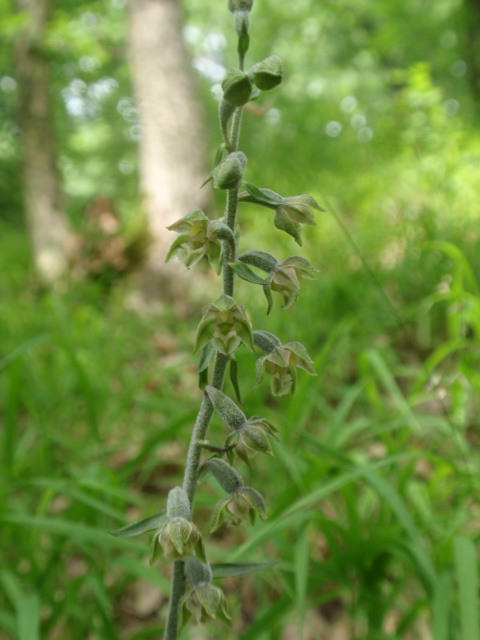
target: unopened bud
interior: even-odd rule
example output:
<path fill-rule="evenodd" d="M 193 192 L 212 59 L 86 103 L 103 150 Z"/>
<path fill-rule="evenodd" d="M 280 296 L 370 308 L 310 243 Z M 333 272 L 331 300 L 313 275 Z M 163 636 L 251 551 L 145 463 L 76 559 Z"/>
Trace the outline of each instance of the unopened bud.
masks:
<path fill-rule="evenodd" d="M 256 65 L 252 68 L 250 73 L 256 86 L 262 90 L 268 90 L 272 89 L 282 82 L 283 74 L 283 70 L 281 61 L 279 57 L 275 55 L 272 55 Z"/>
<path fill-rule="evenodd" d="M 212 171 L 214 187 L 222 189 L 232 189 L 238 187 L 243 179 L 244 169 L 247 159 L 244 153 L 240 151 L 232 152 Z"/>
<path fill-rule="evenodd" d="M 222 87 L 224 94 L 224 99 L 236 106 L 241 106 L 248 102 L 250 98 L 252 90 L 252 85 L 248 74 L 236 68 L 232 68 L 227 73 L 222 83 Z"/>

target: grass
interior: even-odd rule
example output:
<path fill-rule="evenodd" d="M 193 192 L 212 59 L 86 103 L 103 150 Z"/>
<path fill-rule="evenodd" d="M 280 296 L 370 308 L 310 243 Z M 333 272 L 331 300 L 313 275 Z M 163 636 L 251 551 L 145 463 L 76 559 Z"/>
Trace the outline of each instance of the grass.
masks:
<path fill-rule="evenodd" d="M 220 529 L 211 550 L 216 562 L 279 560 L 272 569 L 224 582 L 233 606 L 238 612 L 232 634 L 213 624 L 205 637 L 277 640 L 285 637 L 325 638 L 321 629 L 345 618 L 351 640 L 478 640 L 479 619 L 478 576 L 478 415 L 479 299 L 475 270 L 458 246 L 443 242 L 422 249 L 422 282 L 415 294 L 408 282 L 418 265 L 407 258 L 393 270 L 374 272 L 398 311 L 396 318 L 364 269 L 334 272 L 338 245 L 332 248 L 332 269 L 303 291 L 298 308 L 267 320 L 259 311 L 256 325 L 304 342 L 316 358 L 318 378 L 300 377 L 296 395 L 282 401 L 269 400 L 266 387 L 252 389 L 252 358 L 245 352 L 238 357 L 242 392 L 249 415 L 261 414 L 278 424 L 281 434 L 274 459 L 258 460 L 256 478 L 261 477 L 270 517 L 249 531 Z M 168 587 L 166 566 L 148 566 L 149 537 L 115 538 L 108 532 L 162 510 L 168 489 L 179 480 L 188 430 L 197 406 L 196 376 L 190 353 L 196 317 L 179 322 L 173 313 L 141 318 L 124 308 L 120 289 L 107 297 L 92 283 L 73 283 L 65 292 L 37 293 L 29 281 L 27 247 L 18 232 L 2 228 L 1 286 L 3 293 L 0 360 L 1 464 L 0 636 L 1 640 L 157 638 L 161 630 Z M 204 482 L 199 493 L 201 526 L 206 526 L 216 489 Z M 213 424 L 212 439 L 221 438 L 220 423 Z"/>

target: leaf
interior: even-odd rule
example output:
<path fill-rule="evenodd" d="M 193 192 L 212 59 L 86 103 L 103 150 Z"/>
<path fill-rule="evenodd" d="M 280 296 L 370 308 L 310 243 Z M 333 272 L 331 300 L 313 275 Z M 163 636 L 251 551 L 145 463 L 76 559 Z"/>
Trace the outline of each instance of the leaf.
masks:
<path fill-rule="evenodd" d="M 264 569 L 270 568 L 276 565 L 278 561 L 267 561 L 269 562 L 257 563 L 214 563 L 210 565 L 211 571 L 212 569 L 213 578 L 223 578 L 236 576 L 254 572 Z"/>
<path fill-rule="evenodd" d="M 167 521 L 166 509 L 154 514 L 154 515 L 128 525 L 119 529 L 110 532 L 113 536 L 122 538 L 123 537 L 131 537 L 150 531 L 159 529 L 161 525 Z"/>
<path fill-rule="evenodd" d="M 309 560 L 310 556 L 308 540 L 308 523 L 303 526 L 301 531 L 296 534 L 296 539 L 294 551 L 295 584 L 296 600 L 296 607 L 298 614 L 298 637 L 303 637 L 303 632 L 305 615 L 307 608 L 307 587 L 309 567 Z"/>
<path fill-rule="evenodd" d="M 461 640 L 480 640 L 480 610 L 478 594 L 478 564 L 477 551 L 472 540 L 459 536 L 454 539 L 454 546 L 455 564 L 458 583 L 459 595 L 459 607 L 461 634 Z"/>
<path fill-rule="evenodd" d="M 241 404 L 241 394 L 238 379 L 238 368 L 236 359 L 233 356 L 230 360 L 229 374 L 231 382 L 234 389 L 237 401 Z"/>
<path fill-rule="evenodd" d="M 251 268 L 241 261 L 230 263 L 230 266 L 235 272 L 239 277 L 245 280 L 254 284 L 263 285 L 268 285 L 269 281 L 260 277 L 255 274 Z"/>

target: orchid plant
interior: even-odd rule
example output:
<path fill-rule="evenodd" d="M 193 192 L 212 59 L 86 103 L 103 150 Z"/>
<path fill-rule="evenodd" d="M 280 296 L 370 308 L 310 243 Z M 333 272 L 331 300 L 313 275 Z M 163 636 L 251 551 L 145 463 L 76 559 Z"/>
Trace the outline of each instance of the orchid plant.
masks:
<path fill-rule="evenodd" d="M 272 395 L 281 396 L 295 392 L 297 368 L 315 376 L 312 359 L 300 342 L 283 342 L 269 331 L 253 329 L 247 309 L 235 300 L 234 289 L 237 278 L 263 288 L 269 315 L 274 304 L 273 294 L 278 294 L 285 309 L 296 303 L 302 278 L 316 278 L 317 271 L 305 258 L 295 255 L 280 259 L 266 251 L 251 249 L 239 252 L 240 239 L 237 227 L 237 214 L 242 203 L 250 203 L 273 211 L 273 225 L 301 244 L 301 225 L 315 225 L 314 211 L 321 208 L 310 195 L 283 196 L 270 189 L 258 187 L 244 178 L 248 158 L 239 148 L 242 114 L 246 104 L 279 85 L 283 77 L 282 63 L 275 54 L 246 69 L 245 59 L 249 46 L 249 24 L 253 0 L 228 0 L 237 37 L 238 67 L 228 70 L 222 84 L 223 95 L 219 105 L 219 122 L 222 138 L 211 172 L 205 182 L 226 193 L 225 213 L 220 219 L 212 220 L 199 209 L 188 213 L 168 228 L 178 234 L 168 252 L 167 259 L 178 258 L 188 269 L 205 261 L 221 276 L 222 290 L 218 298 L 205 308 L 197 330 L 194 351 L 199 353 L 198 373 L 202 399 L 189 444 L 182 486 L 172 488 L 168 496 L 166 511 L 120 530 L 117 535 L 132 535 L 154 528 L 151 562 L 161 557 L 173 565 L 169 608 L 163 640 L 176 640 L 181 626 L 190 620 L 201 623 L 215 618 L 230 624 L 231 618 L 224 592 L 211 582 L 217 576 L 234 575 L 261 568 L 270 564 L 221 565 L 209 563 L 203 534 L 194 522 L 195 493 L 199 479 L 211 475 L 226 494 L 213 508 L 210 531 L 214 531 L 224 523 L 228 525 L 252 524 L 257 517 L 266 518 L 264 498 L 258 490 L 245 484 L 241 474 L 234 465 L 239 461 L 249 463 L 256 454 L 273 455 L 272 440 L 279 437 L 276 428 L 265 418 L 257 416 L 248 417 L 241 408 L 235 352 L 243 346 L 257 354 L 256 385 L 269 376 Z M 228 429 L 223 443 L 213 445 L 205 439 L 214 412 L 218 413 Z M 235 401 L 222 391 L 227 369 L 236 395 Z"/>

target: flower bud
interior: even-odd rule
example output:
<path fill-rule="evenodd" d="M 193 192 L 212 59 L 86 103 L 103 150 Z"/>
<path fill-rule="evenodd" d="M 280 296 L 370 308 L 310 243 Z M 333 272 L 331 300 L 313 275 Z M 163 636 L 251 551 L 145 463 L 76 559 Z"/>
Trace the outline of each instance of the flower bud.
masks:
<path fill-rule="evenodd" d="M 232 104 L 236 106 L 241 106 L 247 103 L 250 98 L 252 90 L 252 85 L 248 74 L 236 68 L 232 68 L 227 73 L 222 83 L 222 87 L 224 94 L 224 99 Z"/>
<path fill-rule="evenodd" d="M 282 64 L 280 59 L 277 55 L 272 55 L 261 62 L 254 65 L 250 71 L 250 76 L 257 87 L 263 91 L 272 89 L 281 83 L 283 76 Z"/>
<path fill-rule="evenodd" d="M 237 151 L 229 154 L 219 165 L 215 167 L 212 173 L 214 187 L 222 189 L 232 189 L 238 187 L 241 183 L 244 172 L 244 168 L 247 162 L 247 158 L 243 152 Z"/>
<path fill-rule="evenodd" d="M 206 582 L 211 582 L 212 578 L 212 572 L 209 565 L 202 562 L 196 557 L 191 557 L 186 560 L 185 567 L 185 574 L 188 581 L 194 586 L 201 583 Z"/>
<path fill-rule="evenodd" d="M 191 511 L 190 504 L 186 491 L 180 487 L 175 487 L 169 491 L 167 499 L 166 515 L 170 519 L 178 517 L 188 519 Z"/>

